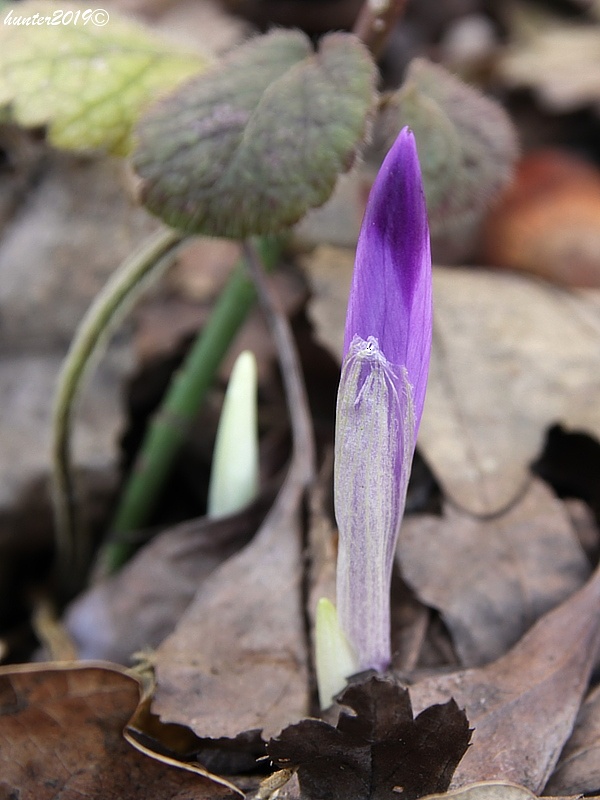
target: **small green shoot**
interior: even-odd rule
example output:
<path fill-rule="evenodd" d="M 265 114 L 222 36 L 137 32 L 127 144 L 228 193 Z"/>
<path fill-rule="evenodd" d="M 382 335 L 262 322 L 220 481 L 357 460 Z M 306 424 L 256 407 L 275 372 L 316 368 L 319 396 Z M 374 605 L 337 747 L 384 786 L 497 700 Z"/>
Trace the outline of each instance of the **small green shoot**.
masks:
<path fill-rule="evenodd" d="M 234 365 L 225 398 L 217 432 L 208 495 L 208 516 L 215 518 L 234 514 L 252 502 L 258 494 L 259 482 L 259 459 L 257 413 L 257 367 L 254 353 L 245 350 L 238 357 Z"/>
<path fill-rule="evenodd" d="M 337 610 L 334 604 L 328 598 L 321 598 L 317 604 L 315 630 L 315 664 L 320 707 L 325 709 L 332 705 L 334 699 L 344 688 L 350 676 L 358 671 L 356 659 L 351 647 L 344 633 L 339 626 Z"/>

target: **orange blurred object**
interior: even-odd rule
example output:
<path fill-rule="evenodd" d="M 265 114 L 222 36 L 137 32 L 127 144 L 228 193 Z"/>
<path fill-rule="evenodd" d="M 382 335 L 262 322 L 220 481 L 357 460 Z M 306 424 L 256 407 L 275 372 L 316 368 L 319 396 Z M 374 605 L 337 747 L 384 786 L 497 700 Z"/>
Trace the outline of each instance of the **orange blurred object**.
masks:
<path fill-rule="evenodd" d="M 535 152 L 523 158 L 518 165 L 513 181 L 498 203 L 492 207 L 484 225 L 482 236 L 482 256 L 484 264 L 527 271 L 566 286 L 589 287 L 600 287 L 600 170 L 584 160 L 560 150 L 547 149 Z"/>

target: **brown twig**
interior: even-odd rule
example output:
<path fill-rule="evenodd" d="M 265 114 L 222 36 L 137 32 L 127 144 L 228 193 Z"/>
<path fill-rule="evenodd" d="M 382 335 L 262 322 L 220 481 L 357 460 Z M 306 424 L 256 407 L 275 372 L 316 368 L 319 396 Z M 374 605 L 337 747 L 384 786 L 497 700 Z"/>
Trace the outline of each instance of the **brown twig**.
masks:
<path fill-rule="evenodd" d="M 259 254 L 251 241 L 247 240 L 244 244 L 244 255 L 270 330 L 276 345 L 290 416 L 294 448 L 294 458 L 307 486 L 313 481 L 315 474 L 315 452 L 312 425 L 303 377 L 298 355 L 289 323 L 286 316 L 279 310 L 277 302 L 272 293 L 266 278 Z"/>
<path fill-rule="evenodd" d="M 393 31 L 396 24 L 405 12 L 408 0 L 365 0 L 355 23 L 353 32 L 370 50 L 374 58 L 381 56 Z"/>

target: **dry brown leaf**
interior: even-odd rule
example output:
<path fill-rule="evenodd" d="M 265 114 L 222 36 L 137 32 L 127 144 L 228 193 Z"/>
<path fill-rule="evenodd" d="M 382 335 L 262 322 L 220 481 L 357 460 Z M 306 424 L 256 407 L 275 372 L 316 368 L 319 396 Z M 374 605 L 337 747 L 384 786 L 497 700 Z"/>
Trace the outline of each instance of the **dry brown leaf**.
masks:
<path fill-rule="evenodd" d="M 600 25 L 575 23 L 532 5 L 522 4 L 513 4 L 509 22 L 513 43 L 498 62 L 498 77 L 507 85 L 513 87 L 531 87 L 536 91 L 542 103 L 550 110 L 560 113 L 569 112 L 590 105 L 600 108 Z"/>
<path fill-rule="evenodd" d="M 492 514 L 506 508 L 520 496 L 529 474 L 528 466 L 540 452 L 546 427 L 556 422 L 600 436 L 600 306 L 596 291 L 569 292 L 515 275 L 464 269 L 437 269 L 434 274 L 434 339 L 427 398 L 418 444 L 447 495 L 458 505 L 473 513 Z"/>
<path fill-rule="evenodd" d="M 543 793 L 561 795 L 578 793 L 597 794 L 600 790 L 600 687 L 597 687 L 586 699 L 579 712 L 572 735 L 566 744 L 555 770 Z"/>
<path fill-rule="evenodd" d="M 0 668 L 0 797 L 24 800 L 51 800 L 60 796 L 61 800 L 182 800 L 216 800 L 239 795 L 226 781 L 213 782 L 199 768 L 190 766 L 180 770 L 165 758 L 165 764 L 141 753 L 125 741 L 122 730 L 139 702 L 140 688 L 138 682 L 123 671 L 104 665 L 67 667 L 55 664 Z"/>
<path fill-rule="evenodd" d="M 165 284 L 180 296 L 196 302 L 211 302 L 222 290 L 232 269 L 241 256 L 241 245 L 234 240 L 204 237 L 194 237 L 179 253 L 176 261 L 165 277 Z"/>
<path fill-rule="evenodd" d="M 463 664 L 467 666 L 481 665 L 500 657 L 527 631 L 540 616 L 564 600 L 584 583 L 590 572 L 588 562 L 575 535 L 564 507 L 541 481 L 534 481 L 521 501 L 501 516 L 490 519 L 477 519 L 447 504 L 443 517 L 418 515 L 407 517 L 403 525 L 397 555 L 402 574 L 421 600 L 440 611 L 452 635 L 454 646 Z"/>
<path fill-rule="evenodd" d="M 156 655 L 157 687 L 153 709 L 163 720 L 188 725 L 198 736 L 213 739 L 224 737 L 234 739 L 240 732 L 264 729 L 267 736 L 305 715 L 308 709 L 308 682 L 301 599 L 302 563 L 299 512 L 302 484 L 292 475 L 287 481 L 260 531 L 249 545 L 210 576 L 196 596 L 174 632 L 158 649 Z"/>
<path fill-rule="evenodd" d="M 204 518 L 184 523 L 163 532 L 142 549 L 119 573 L 102 581 L 77 598 L 67 609 L 65 624 L 79 650 L 79 657 L 86 659 L 102 659 L 128 664 L 136 651 L 157 647 L 172 631 L 204 580 L 223 562 L 248 543 L 263 519 L 274 494 L 269 492 L 248 510 L 234 516 L 216 520 Z"/>
<path fill-rule="evenodd" d="M 498 660 L 484 667 L 424 679 L 410 688 L 415 713 L 433 704 L 447 701 L 451 696 L 465 710 L 470 723 L 475 729 L 471 746 L 456 770 L 453 782 L 455 788 L 477 781 L 488 780 L 508 780 L 524 786 L 538 794 L 546 783 L 570 734 L 593 668 L 597 660 L 600 641 L 600 571 L 596 571 L 588 583 L 569 599 L 540 619 L 510 652 Z"/>
<path fill-rule="evenodd" d="M 419 437 L 419 446 L 446 493 L 455 504 L 477 514 L 493 514 L 507 507 L 519 497 L 529 477 L 529 465 L 540 452 L 546 428 L 557 421 L 600 438 L 600 311 L 600 292 L 596 290 L 567 291 L 517 275 L 472 269 L 436 268 L 434 272 L 434 342 L 426 404 Z M 346 305 L 354 258 L 353 251 L 323 246 L 304 262 L 315 294 L 309 310 L 319 339 L 337 358 L 341 356 Z"/>
<path fill-rule="evenodd" d="M 341 361 L 344 336 L 345 317 L 354 262 L 354 249 L 323 245 L 314 249 L 311 254 L 303 259 L 302 265 L 308 277 L 312 290 L 312 295 L 309 305 L 309 315 L 315 327 L 315 335 L 318 341 L 326 347 L 338 361 Z"/>
<path fill-rule="evenodd" d="M 213 0 L 198 3 L 194 0 L 111 0 L 119 10 L 135 15 L 142 14 L 153 29 L 172 40 L 176 40 L 187 49 L 194 48 L 204 54 L 218 55 L 226 52 L 249 37 L 253 33 L 246 22 L 227 13 L 220 2 Z"/>
<path fill-rule="evenodd" d="M 348 173 L 339 176 L 336 186 L 329 200 L 321 208 L 311 209 L 300 222 L 293 227 L 293 237 L 299 251 L 322 245 L 332 245 L 342 248 L 354 248 L 356 245 L 368 197 L 377 171 L 375 166 L 362 162 L 353 167 Z"/>
<path fill-rule="evenodd" d="M 590 507 L 585 501 L 575 498 L 565 498 L 563 501 L 565 509 L 569 517 L 573 529 L 579 540 L 581 546 L 591 563 L 595 563 L 599 556 L 600 538 L 600 531 L 593 512 Z"/>
<path fill-rule="evenodd" d="M 482 235 L 482 255 L 484 262 L 491 265 L 528 271 L 565 286 L 600 287 L 600 171 L 588 162 L 559 150 L 537 150 L 519 162 L 512 184 L 488 216 Z"/>
<path fill-rule="evenodd" d="M 535 800 L 536 796 L 526 788 L 509 782 L 483 781 L 441 794 L 434 794 L 426 796 L 421 800 Z"/>

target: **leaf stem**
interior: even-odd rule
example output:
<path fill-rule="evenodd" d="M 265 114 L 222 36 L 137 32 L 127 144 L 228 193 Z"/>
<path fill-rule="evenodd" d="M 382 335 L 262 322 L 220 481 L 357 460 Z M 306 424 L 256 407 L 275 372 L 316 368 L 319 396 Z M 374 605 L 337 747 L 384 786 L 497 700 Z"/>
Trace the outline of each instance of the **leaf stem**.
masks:
<path fill-rule="evenodd" d="M 86 563 L 89 547 L 78 527 L 75 484 L 71 447 L 71 432 L 76 403 L 85 378 L 98 352 L 119 320 L 147 285 L 150 278 L 155 277 L 171 263 L 175 252 L 184 239 L 184 235 L 171 229 L 162 229 L 124 261 L 92 303 L 79 326 L 62 366 L 55 395 L 52 420 L 53 502 L 59 579 L 71 584 Z"/>
<path fill-rule="evenodd" d="M 353 32 L 369 49 L 375 60 L 382 55 L 396 24 L 405 12 L 408 0 L 365 0 L 354 25 Z"/>
<path fill-rule="evenodd" d="M 151 422 L 124 491 L 111 528 L 111 537 L 100 553 L 99 570 L 110 573 L 117 571 L 133 553 L 136 547 L 129 532 L 142 528 L 147 523 L 173 461 L 185 439 L 196 414 L 227 350 L 255 301 L 256 294 L 243 261 L 235 268 L 206 325 L 199 335 L 180 370 L 175 376 L 159 410 Z M 262 258 L 272 267 L 280 256 L 280 240 L 264 238 L 260 240 Z"/>

